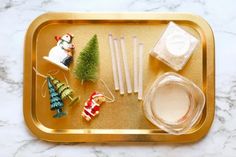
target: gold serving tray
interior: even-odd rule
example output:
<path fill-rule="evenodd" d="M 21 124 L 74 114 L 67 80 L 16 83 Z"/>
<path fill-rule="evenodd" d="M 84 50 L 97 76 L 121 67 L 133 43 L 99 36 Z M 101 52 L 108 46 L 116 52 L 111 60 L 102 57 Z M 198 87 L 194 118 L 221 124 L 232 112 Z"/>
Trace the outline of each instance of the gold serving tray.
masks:
<path fill-rule="evenodd" d="M 212 31 L 208 23 L 199 16 L 183 13 L 46 13 L 34 20 L 28 29 L 25 40 L 24 69 L 24 117 L 27 125 L 34 135 L 43 140 L 55 142 L 172 142 L 176 142 L 180 143 L 197 141 L 206 135 L 213 121 L 215 108 L 214 104 L 215 94 L 214 39 Z M 173 70 L 148 54 L 159 38 L 166 27 L 169 21 L 173 21 L 195 36 L 201 41 L 183 70 L 178 73 L 190 79 L 203 90 L 206 96 L 206 104 L 202 116 L 190 131 L 183 135 L 171 135 L 161 130 L 153 125 L 146 119 L 142 110 L 142 102 L 138 101 L 136 94 L 120 96 L 120 94 L 114 90 L 110 51 L 108 41 L 108 35 L 110 32 L 116 37 L 125 36 L 132 79 L 132 36 L 137 36 L 140 42 L 144 43 L 144 89 L 146 90 L 160 74 Z M 73 41 L 75 48 L 74 58 L 76 59 L 82 49 L 91 37 L 96 33 L 98 37 L 100 54 L 99 78 L 105 81 L 116 97 L 116 102 L 102 104 L 100 115 L 88 123 L 80 117 L 83 109 L 84 103 L 91 93 L 96 90 L 103 92 L 108 95 L 107 91 L 99 82 L 95 83 L 86 83 L 82 86 L 80 82 L 74 78 L 73 73 L 74 64 L 70 66 L 70 71 L 59 72 L 56 76 L 59 80 L 64 80 L 63 73 L 65 73 L 70 85 L 74 91 L 74 95 L 79 95 L 81 99 L 81 103 L 71 107 L 66 106 L 67 116 L 60 119 L 56 119 L 52 118 L 54 112 L 50 110 L 50 105 L 47 87 L 42 89 L 42 85 L 45 79 L 36 75 L 32 68 L 35 67 L 39 71 L 44 74 L 50 71 L 59 69 L 58 67 L 45 61 L 43 58 L 56 43 L 54 35 L 62 35 L 68 32 L 76 35 Z M 46 90 L 47 95 L 44 99 L 42 95 L 42 91 Z"/>

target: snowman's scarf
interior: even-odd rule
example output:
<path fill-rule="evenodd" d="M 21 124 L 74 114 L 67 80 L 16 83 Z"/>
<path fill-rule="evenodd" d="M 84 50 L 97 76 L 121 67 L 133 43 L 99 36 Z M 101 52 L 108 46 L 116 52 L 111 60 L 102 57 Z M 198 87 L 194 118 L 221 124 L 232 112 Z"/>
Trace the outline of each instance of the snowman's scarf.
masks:
<path fill-rule="evenodd" d="M 67 42 L 65 43 L 69 44 L 73 41 L 72 40 L 71 38 L 69 42 L 63 39 L 59 39 L 62 41 L 58 44 L 63 50 L 68 51 L 68 50 L 63 47 L 63 42 Z"/>

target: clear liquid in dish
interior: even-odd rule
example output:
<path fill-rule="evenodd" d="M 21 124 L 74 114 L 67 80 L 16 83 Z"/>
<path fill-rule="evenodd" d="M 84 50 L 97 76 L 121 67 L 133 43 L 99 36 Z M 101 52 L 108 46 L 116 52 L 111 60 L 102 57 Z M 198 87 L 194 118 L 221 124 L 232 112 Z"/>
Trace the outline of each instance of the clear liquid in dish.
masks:
<path fill-rule="evenodd" d="M 174 124 L 184 120 L 185 115 L 188 113 L 190 106 L 191 101 L 191 97 L 189 92 L 186 87 L 180 84 L 176 83 L 168 83 L 162 85 L 157 88 L 156 88 L 153 99 L 151 103 L 152 111 L 153 111 L 153 115 L 158 118 L 161 119 L 167 123 L 172 124 Z"/>

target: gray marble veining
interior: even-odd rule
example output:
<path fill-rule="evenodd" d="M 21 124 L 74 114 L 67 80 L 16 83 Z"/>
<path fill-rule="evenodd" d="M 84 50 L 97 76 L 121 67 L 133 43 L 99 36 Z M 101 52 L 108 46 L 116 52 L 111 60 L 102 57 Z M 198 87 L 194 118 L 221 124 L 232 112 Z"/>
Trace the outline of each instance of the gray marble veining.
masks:
<path fill-rule="evenodd" d="M 100 0 L 97 6 L 98 0 L 84 1 L 86 0 L 73 0 L 69 1 L 57 0 L 44 0 L 40 1 L 22 0 L 1 0 L 0 5 L 0 95 L 1 100 L 0 107 L 0 156 L 3 157 L 29 157 L 33 156 L 37 157 L 46 156 L 50 157 L 77 156 L 100 157 L 115 156 L 139 157 L 143 156 L 152 157 L 166 156 L 171 157 L 177 156 L 186 157 L 207 157 L 211 156 L 218 157 L 224 156 L 231 157 L 235 156 L 236 152 L 236 55 L 236 8 L 235 1 L 231 0 L 166 0 L 120 0 L 114 1 L 104 0 Z M 176 145 L 160 144 L 59 144 L 44 142 L 37 139 L 29 132 L 24 123 L 22 109 L 22 89 L 23 67 L 23 49 L 25 33 L 31 21 L 41 14 L 49 11 L 118 11 L 135 11 L 160 12 L 164 11 L 181 12 L 189 12 L 197 14 L 205 18 L 211 25 L 215 35 L 216 51 L 216 111 L 214 123 L 208 135 L 202 140 L 193 144 Z"/>

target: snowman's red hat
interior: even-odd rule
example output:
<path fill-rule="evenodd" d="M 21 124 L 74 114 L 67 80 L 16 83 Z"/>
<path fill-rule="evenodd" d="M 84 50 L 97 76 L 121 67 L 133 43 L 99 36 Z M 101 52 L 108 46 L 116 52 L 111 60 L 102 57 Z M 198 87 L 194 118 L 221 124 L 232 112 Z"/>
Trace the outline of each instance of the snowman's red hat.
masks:
<path fill-rule="evenodd" d="M 59 36 L 55 36 L 56 41 L 62 40 L 61 39 L 61 37 Z"/>

